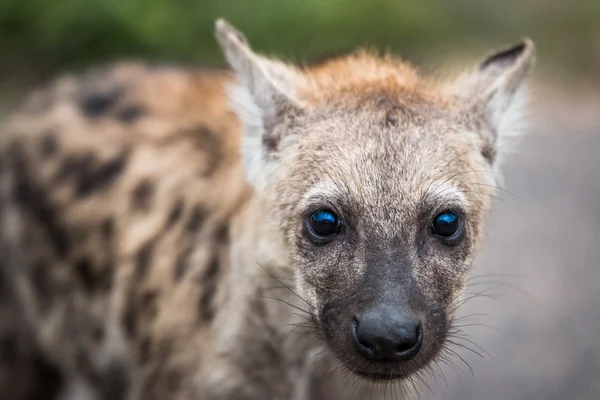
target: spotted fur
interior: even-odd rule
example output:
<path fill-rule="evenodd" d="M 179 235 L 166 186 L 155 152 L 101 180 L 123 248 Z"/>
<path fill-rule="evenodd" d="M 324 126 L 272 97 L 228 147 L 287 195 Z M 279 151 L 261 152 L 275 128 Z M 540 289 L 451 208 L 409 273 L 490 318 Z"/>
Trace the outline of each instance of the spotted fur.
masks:
<path fill-rule="evenodd" d="M 492 175 L 501 138 L 513 128 L 504 123 L 512 111 L 512 100 L 532 62 L 532 42 L 493 55 L 454 81 L 440 83 L 420 76 L 415 68 L 390 56 L 383 58 L 362 51 L 300 70 L 255 54 L 240 33 L 220 20 L 216 34 L 235 73 L 122 63 L 77 77 L 66 77 L 35 93 L 4 125 L 0 142 L 0 237 L 0 399 L 74 398 L 123 399 L 326 399 L 346 397 L 345 377 L 353 371 L 361 377 L 352 391 L 374 393 L 372 380 L 404 379 L 434 362 L 444 342 L 455 302 L 481 238 L 495 180 Z M 426 326 L 424 350 L 416 360 L 394 368 L 369 365 L 353 356 L 346 340 L 348 319 L 380 293 L 385 282 L 392 282 L 394 297 L 414 308 Z M 347 225 L 345 236 L 330 246 L 316 246 L 303 236 L 302 226 L 307 210 L 327 204 L 341 211 Z M 466 211 L 467 236 L 463 244 L 447 249 L 427 233 L 432 213 L 450 206 Z M 339 373 L 327 372 L 340 364 Z"/>

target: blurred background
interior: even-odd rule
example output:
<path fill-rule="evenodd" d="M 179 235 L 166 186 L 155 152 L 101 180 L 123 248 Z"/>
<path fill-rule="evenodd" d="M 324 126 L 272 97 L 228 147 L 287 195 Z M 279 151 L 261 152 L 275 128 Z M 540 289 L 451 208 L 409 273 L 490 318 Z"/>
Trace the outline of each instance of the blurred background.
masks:
<path fill-rule="evenodd" d="M 91 66 L 125 58 L 181 64 L 224 65 L 213 36 L 213 20 L 223 16 L 243 31 L 256 50 L 302 63 L 362 46 L 392 51 L 410 59 L 429 72 L 455 70 L 483 57 L 493 49 L 516 42 L 523 36 L 533 37 L 538 49 L 538 62 L 533 78 L 533 102 L 530 131 L 504 169 L 507 192 L 502 192 L 492 215 L 488 243 L 472 275 L 471 292 L 484 294 L 467 302 L 463 308 L 465 331 L 476 345 L 469 346 L 484 357 L 465 349 L 455 348 L 462 359 L 455 358 L 457 368 L 444 366 L 445 379 L 429 380 L 432 391 L 424 390 L 421 398 L 466 400 L 549 399 L 600 399 L 600 0 L 432 0 L 428 1 L 406 0 L 0 0 L 0 117 L 11 109 L 31 88 L 61 73 L 80 71 Z"/>

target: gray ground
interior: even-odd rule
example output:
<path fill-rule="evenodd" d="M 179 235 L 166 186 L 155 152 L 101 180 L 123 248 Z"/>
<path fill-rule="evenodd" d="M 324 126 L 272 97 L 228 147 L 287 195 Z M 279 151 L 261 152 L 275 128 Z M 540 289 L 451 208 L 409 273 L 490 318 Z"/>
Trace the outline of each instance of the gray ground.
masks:
<path fill-rule="evenodd" d="M 492 216 L 488 242 L 473 274 L 473 282 L 497 282 L 517 286 L 494 289 L 491 283 L 472 286 L 472 292 L 488 289 L 503 295 L 496 300 L 476 298 L 466 304 L 462 314 L 484 313 L 489 316 L 474 317 L 464 323 L 490 324 L 495 328 L 477 326 L 465 327 L 470 339 L 490 353 L 482 358 L 463 350 L 459 352 L 473 369 L 475 377 L 459 359 L 455 361 L 465 371 L 459 375 L 446 367 L 447 385 L 442 380 L 432 385 L 434 393 L 421 397 L 447 400 L 600 399 L 600 92 L 569 107 L 569 101 L 562 100 L 560 105 L 546 100 L 534 113 L 533 129 L 504 169 L 506 181 L 505 188 L 523 200 L 503 192 Z"/>

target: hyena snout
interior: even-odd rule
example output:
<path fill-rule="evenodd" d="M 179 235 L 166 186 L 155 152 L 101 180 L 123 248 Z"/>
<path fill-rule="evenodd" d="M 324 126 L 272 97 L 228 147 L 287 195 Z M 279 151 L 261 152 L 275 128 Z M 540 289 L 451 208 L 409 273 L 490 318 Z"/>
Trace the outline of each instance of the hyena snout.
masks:
<path fill-rule="evenodd" d="M 408 310 L 375 306 L 363 311 L 354 317 L 351 327 L 351 337 L 355 351 L 362 357 L 370 361 L 377 361 L 400 362 L 411 360 L 419 353 L 423 342 L 423 333 L 419 319 Z"/>

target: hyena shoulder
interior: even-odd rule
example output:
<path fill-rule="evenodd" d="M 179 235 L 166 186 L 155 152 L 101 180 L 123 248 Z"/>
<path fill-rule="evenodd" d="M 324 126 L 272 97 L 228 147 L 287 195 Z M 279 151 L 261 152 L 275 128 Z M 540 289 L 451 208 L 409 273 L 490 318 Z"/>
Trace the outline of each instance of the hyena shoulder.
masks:
<path fill-rule="evenodd" d="M 157 374 L 171 362 L 167 355 L 158 360 L 156 354 L 198 335 L 207 335 L 206 328 L 194 333 L 191 327 L 208 325 L 218 312 L 221 292 L 219 281 L 228 269 L 227 252 L 230 220 L 248 198 L 249 190 L 239 166 L 239 122 L 226 105 L 225 82 L 231 79 L 228 73 L 124 63 L 60 79 L 30 96 L 5 122 L 0 139 L 2 196 L 2 282 L 11 287 L 10 307 L 5 303 L 7 318 L 19 318 L 43 355 L 69 374 L 112 382 L 111 375 L 143 362 L 148 374 Z M 124 391 L 131 379 L 125 374 L 107 393 Z M 2 331 L 7 343 L 17 342 L 18 329 Z M 178 359 L 174 368 L 178 372 L 187 364 Z M 172 371 L 169 384 L 176 385 L 179 378 Z"/>

